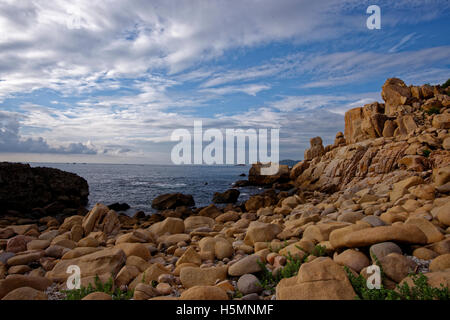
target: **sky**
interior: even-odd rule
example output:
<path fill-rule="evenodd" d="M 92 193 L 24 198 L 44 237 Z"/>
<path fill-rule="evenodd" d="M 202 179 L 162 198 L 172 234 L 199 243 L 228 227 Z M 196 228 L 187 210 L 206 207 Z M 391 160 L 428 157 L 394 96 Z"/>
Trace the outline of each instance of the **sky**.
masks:
<path fill-rule="evenodd" d="M 69 1 L 49 0 L 0 0 L 0 161 L 41 162 L 73 162 L 170 164 L 171 151 L 176 143 L 170 139 L 173 130 L 184 128 L 193 131 L 194 121 L 202 121 L 204 129 L 267 129 L 280 128 L 280 158 L 301 160 L 311 137 L 321 136 L 325 145 L 333 143 L 336 133 L 344 130 L 344 111 L 381 99 L 381 87 L 387 78 L 400 77 L 407 85 L 440 84 L 450 78 L 450 1 L 388 1 L 216 0 L 200 1 L 151 0 L 104 1 L 90 0 Z M 371 4 L 381 8 L 381 29 L 368 29 L 366 23 L 370 15 L 366 11 Z"/>

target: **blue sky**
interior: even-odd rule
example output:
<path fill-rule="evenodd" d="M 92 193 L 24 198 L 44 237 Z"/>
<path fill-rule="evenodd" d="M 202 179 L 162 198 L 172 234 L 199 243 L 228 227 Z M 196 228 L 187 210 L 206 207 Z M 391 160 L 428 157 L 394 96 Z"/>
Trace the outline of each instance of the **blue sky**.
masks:
<path fill-rule="evenodd" d="M 176 144 L 169 139 L 174 129 L 185 128 L 192 130 L 194 120 L 202 120 L 205 128 L 280 128 L 280 158 L 302 159 L 311 137 L 322 136 L 325 145 L 333 142 L 336 132 L 344 130 L 344 114 L 346 110 L 375 101 L 382 101 L 380 94 L 382 84 L 388 77 L 399 77 L 409 84 L 442 83 L 450 77 L 450 1 L 302 1 L 298 0 L 190 1 L 0 1 L 0 143 L 0 160 L 13 161 L 143 163 L 169 163 L 171 148 Z M 366 27 L 367 7 L 373 3 L 381 7 L 381 30 L 370 30 Z"/>

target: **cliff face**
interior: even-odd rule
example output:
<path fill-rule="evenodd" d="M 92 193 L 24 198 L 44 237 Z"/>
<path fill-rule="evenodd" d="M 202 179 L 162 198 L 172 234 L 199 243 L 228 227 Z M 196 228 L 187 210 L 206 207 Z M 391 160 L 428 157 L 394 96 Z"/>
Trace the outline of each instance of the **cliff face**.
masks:
<path fill-rule="evenodd" d="M 12 210 L 26 214 L 37 208 L 43 209 L 48 214 L 57 214 L 68 208 L 77 208 L 87 203 L 89 193 L 89 189 L 86 180 L 74 174 L 51 168 L 41 168 L 43 167 L 31 168 L 28 164 L 10 163 L 0 163 L 0 213 Z"/>
<path fill-rule="evenodd" d="M 426 85 L 419 87 L 405 85 L 402 80 L 393 78 L 387 80 L 382 89 L 382 95 L 386 104 L 376 102 L 347 111 L 345 115 L 345 143 L 341 133 L 338 134 L 334 145 L 325 147 L 325 152 L 310 152 L 318 148 L 316 140 L 312 139 L 311 148 L 304 153 L 309 155 L 302 163 L 296 165 L 291 173 L 291 178 L 300 189 L 333 192 L 350 188 L 362 188 L 382 182 L 388 185 L 396 182 L 410 175 L 417 175 L 432 181 L 432 174 L 441 168 L 448 168 L 450 164 L 450 136 L 447 131 L 450 127 L 450 97 L 439 88 Z"/>

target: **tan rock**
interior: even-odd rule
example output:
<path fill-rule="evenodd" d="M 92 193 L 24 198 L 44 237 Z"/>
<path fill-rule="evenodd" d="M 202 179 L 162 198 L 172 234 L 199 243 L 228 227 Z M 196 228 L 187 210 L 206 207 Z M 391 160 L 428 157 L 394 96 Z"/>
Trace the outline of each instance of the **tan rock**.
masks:
<path fill-rule="evenodd" d="M 184 233 L 185 229 L 185 227 L 184 223 L 182 219 L 169 217 L 162 221 L 154 224 L 150 227 L 147 229 L 157 236 L 160 236 L 166 234 L 166 233 L 171 234 L 177 234 Z"/>
<path fill-rule="evenodd" d="M 435 252 L 427 248 L 421 247 L 422 248 L 418 248 L 413 251 L 413 256 L 423 260 L 431 260 L 437 257 L 439 255 Z"/>
<path fill-rule="evenodd" d="M 432 124 L 434 128 L 441 129 L 449 129 L 450 127 L 450 113 L 444 113 L 442 114 L 438 114 L 433 117 Z"/>
<path fill-rule="evenodd" d="M 181 257 L 177 260 L 176 265 L 177 266 L 183 263 L 191 263 L 195 264 L 199 266 L 201 264 L 202 260 L 200 256 L 195 250 L 193 247 L 188 247 L 188 248 Z"/>
<path fill-rule="evenodd" d="M 433 176 L 434 184 L 436 187 L 444 185 L 449 182 L 450 182 L 450 165 L 440 168 L 435 168 L 433 171 Z"/>
<path fill-rule="evenodd" d="M 411 217 L 406 220 L 405 224 L 411 224 L 415 225 L 424 233 L 427 238 L 427 243 L 432 243 L 437 242 L 445 238 L 444 237 L 444 236 L 432 223 L 421 217 Z"/>
<path fill-rule="evenodd" d="M 285 279 L 279 282 L 276 288 L 276 296 L 277 300 L 353 300 L 356 296 L 344 270 L 336 263 L 329 258 L 316 258 L 310 262 L 302 264 L 300 268 L 297 276 Z"/>
<path fill-rule="evenodd" d="M 416 225 L 410 224 L 403 224 L 399 223 L 391 226 L 383 226 L 363 229 L 345 233 L 337 233 L 338 229 L 330 234 L 330 242 L 334 249 L 345 247 L 353 248 L 358 247 L 363 247 L 382 242 L 391 241 L 403 243 L 420 244 L 426 244 L 428 240 L 426 236 Z"/>
<path fill-rule="evenodd" d="M 112 296 L 106 293 L 102 292 L 93 292 L 85 296 L 82 300 L 112 300 Z"/>
<path fill-rule="evenodd" d="M 393 189 L 390 193 L 390 199 L 391 201 L 395 201 L 399 199 L 408 192 L 408 189 L 413 186 L 419 185 L 424 183 L 423 179 L 417 176 L 413 176 L 398 182 L 393 185 Z"/>
<path fill-rule="evenodd" d="M 188 288 L 201 285 L 210 286 L 214 285 L 218 281 L 222 281 L 226 279 L 227 275 L 228 267 L 226 266 L 219 267 L 211 267 L 207 268 L 191 267 L 186 267 L 181 269 L 180 274 L 180 278 L 181 282 L 185 288 Z"/>
<path fill-rule="evenodd" d="M 231 276 L 240 276 L 249 273 L 253 273 L 261 271 L 261 267 L 260 267 L 259 263 L 261 263 L 261 257 L 255 254 L 252 254 L 243 258 L 231 265 L 228 269 L 228 274 Z"/>
<path fill-rule="evenodd" d="M 256 242 L 264 242 L 273 240 L 282 230 L 280 226 L 276 224 L 272 224 L 264 223 L 257 221 L 252 221 L 249 226 L 244 240 L 245 243 L 253 245 Z"/>
<path fill-rule="evenodd" d="M 407 104 L 412 96 L 410 88 L 401 80 L 397 78 L 391 78 L 387 79 L 383 86 L 381 95 L 385 103 L 385 114 L 389 116 L 395 115 L 398 106 Z"/>
<path fill-rule="evenodd" d="M 96 204 L 92 210 L 83 218 L 82 225 L 85 236 L 89 235 L 93 231 L 102 231 L 109 235 L 110 234 L 117 234 L 120 229 L 120 222 L 117 215 L 116 211 L 110 210 L 107 206 L 100 204 Z"/>
<path fill-rule="evenodd" d="M 225 291 L 220 288 L 213 286 L 197 286 L 190 288 L 182 293 L 179 300 L 229 300 L 228 296 Z"/>
<path fill-rule="evenodd" d="M 215 220 L 209 217 L 203 216 L 190 216 L 184 220 L 185 231 L 188 233 L 198 228 L 204 227 L 213 228 L 214 224 L 215 224 Z"/>
<path fill-rule="evenodd" d="M 339 254 L 334 257 L 334 261 L 339 264 L 342 265 L 346 266 L 352 269 L 358 273 L 364 268 L 370 265 L 370 262 L 368 258 L 362 252 L 351 249 L 348 249 Z"/>
<path fill-rule="evenodd" d="M 115 276 L 126 262 L 126 256 L 123 250 L 116 248 L 109 248 L 111 249 L 106 249 L 82 256 L 77 258 L 62 260 L 56 264 L 54 268 L 46 274 L 46 277 L 54 281 L 59 282 L 65 281 L 70 274 L 67 273 L 67 268 L 71 265 L 77 265 L 81 270 L 81 276 L 84 277 L 110 273 L 115 277 Z"/>
<path fill-rule="evenodd" d="M 322 156 L 325 152 L 322 142 L 322 140 L 320 137 L 310 138 L 310 145 L 311 145 L 310 149 L 305 150 L 304 157 L 305 160 L 311 160 L 314 158 Z"/>
<path fill-rule="evenodd" d="M 14 290 L 18 288 L 25 287 L 30 287 L 37 290 L 42 291 L 46 290 L 52 283 L 52 281 L 46 278 L 42 277 L 37 277 L 22 275 L 9 275 L 6 279 L 0 280 L 0 300 L 4 297 L 9 293 Z"/>
<path fill-rule="evenodd" d="M 14 289 L 1 299 L 2 300 L 47 300 L 47 295 L 43 292 L 30 287 L 19 287 L 21 288 Z"/>
<path fill-rule="evenodd" d="M 169 270 L 162 265 L 158 263 L 154 263 L 156 264 L 153 264 L 131 282 L 129 286 L 130 289 L 134 289 L 139 283 L 151 284 L 152 281 L 157 281 L 159 276 L 162 274 L 171 274 L 170 270 Z"/>
<path fill-rule="evenodd" d="M 434 212 L 434 213 L 439 221 L 444 224 L 448 226 L 450 226 L 450 202 L 448 202 L 442 206 L 438 207 Z"/>
<path fill-rule="evenodd" d="M 125 285 L 127 285 L 140 274 L 141 271 L 135 266 L 125 265 L 118 273 L 116 277 L 114 282 L 116 286 L 120 288 L 120 286 Z"/>
<path fill-rule="evenodd" d="M 79 247 L 64 253 L 64 255 L 60 258 L 63 260 L 73 259 L 76 258 L 86 255 L 102 250 L 102 248 L 84 247 Z"/>
<path fill-rule="evenodd" d="M 407 275 L 415 271 L 415 269 L 417 266 L 413 261 L 400 254 L 396 253 L 391 253 L 383 257 L 379 260 L 383 270 L 387 277 L 398 283 L 404 279 Z"/>
<path fill-rule="evenodd" d="M 450 269 L 450 254 L 444 254 L 437 257 L 432 260 L 429 266 L 430 271 L 433 272 L 442 271 Z"/>
<path fill-rule="evenodd" d="M 120 243 L 114 247 L 123 250 L 127 258 L 128 257 L 133 256 L 137 256 L 141 258 L 146 261 L 148 261 L 151 257 L 150 251 L 148 249 L 144 244 L 140 243 Z"/>

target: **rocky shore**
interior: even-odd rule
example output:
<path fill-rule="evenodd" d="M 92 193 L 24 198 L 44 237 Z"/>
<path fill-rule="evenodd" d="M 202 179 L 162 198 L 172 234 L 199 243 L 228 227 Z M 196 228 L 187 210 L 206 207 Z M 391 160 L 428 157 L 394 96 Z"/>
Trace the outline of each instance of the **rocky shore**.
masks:
<path fill-rule="evenodd" d="M 203 208 L 192 208 L 194 202 L 191 196 L 182 194 L 162 195 L 151 203 L 160 213 L 148 216 L 141 212 L 132 217 L 117 212 L 100 203 L 88 212 L 78 209 L 87 195 L 86 186 L 81 181 L 57 184 L 64 192 L 54 192 L 56 182 L 47 182 L 53 187 L 34 187 L 21 194 L 7 193 L 5 187 L 13 188 L 25 183 L 2 172 L 0 176 L 0 207 L 7 208 L 0 217 L 0 299 L 14 300 L 79 299 L 91 300 L 132 299 L 138 300 L 179 299 L 185 300 L 208 299 L 278 300 L 289 299 L 343 299 L 368 298 L 375 294 L 357 285 L 359 280 L 369 278 L 368 266 L 375 264 L 383 270 L 382 286 L 386 297 L 403 293 L 400 288 L 420 286 L 410 274 L 423 274 L 430 288 L 445 290 L 450 284 L 450 90 L 437 86 L 407 86 L 399 79 L 387 79 L 381 90 L 384 103 L 375 102 L 346 112 L 345 131 L 337 134 L 333 145 L 324 146 L 321 137 L 313 138 L 303 160 L 292 167 L 282 165 L 278 174 L 273 176 L 260 176 L 261 164 L 253 164 L 246 181 L 240 181 L 238 185 L 252 184 L 268 187 L 265 191 L 252 197 L 242 205 L 233 204 L 239 195 L 235 190 L 215 194 L 215 203 L 229 203 L 222 209 L 213 204 Z M 81 287 L 91 289 L 65 291 L 69 265 L 81 268 Z M 22 167 L 27 174 L 26 181 L 46 179 L 46 170 Z M 41 213 L 23 217 L 10 210 Z M 68 209 L 69 217 L 53 214 Z M 98 283 L 109 284 L 102 290 L 98 289 Z M 436 299 L 443 292 L 426 296 Z"/>

